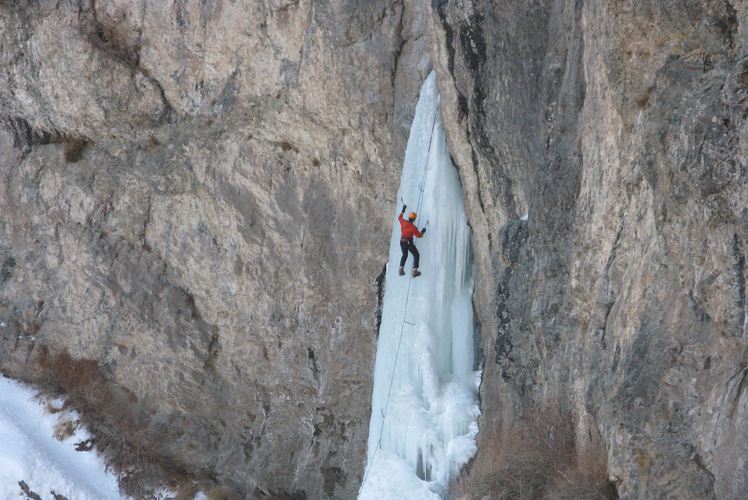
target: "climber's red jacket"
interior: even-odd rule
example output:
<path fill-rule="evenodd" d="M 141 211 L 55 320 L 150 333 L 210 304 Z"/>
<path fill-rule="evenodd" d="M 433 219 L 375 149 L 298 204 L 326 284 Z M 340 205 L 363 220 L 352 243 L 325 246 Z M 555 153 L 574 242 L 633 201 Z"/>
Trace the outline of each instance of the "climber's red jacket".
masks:
<path fill-rule="evenodd" d="M 415 224 L 404 218 L 402 213 L 398 215 L 398 219 L 401 225 L 401 240 L 412 239 L 414 236 L 420 238 L 424 235 L 418 230 Z"/>

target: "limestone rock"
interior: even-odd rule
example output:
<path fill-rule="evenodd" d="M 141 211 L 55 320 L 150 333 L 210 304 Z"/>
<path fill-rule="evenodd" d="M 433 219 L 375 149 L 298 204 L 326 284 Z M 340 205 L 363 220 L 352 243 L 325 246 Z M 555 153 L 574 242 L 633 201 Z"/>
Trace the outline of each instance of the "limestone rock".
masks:
<path fill-rule="evenodd" d="M 208 475 L 222 488 L 249 499 L 272 493 L 322 498 L 354 498 L 363 473 L 381 278 L 404 148 L 418 90 L 434 62 L 442 99 L 441 110 L 453 159 L 460 172 L 477 263 L 474 301 L 485 355 L 480 436 L 508 426 L 537 402 L 562 400 L 573 410 L 580 444 L 599 435 L 607 458 L 607 468 L 621 498 L 740 498 L 748 483 L 745 382 L 748 363 L 746 264 L 748 225 L 746 177 L 748 67 L 746 2 L 612 2 L 456 0 L 365 0 L 109 1 L 7 2 L 0 5 L 0 170 L 0 367 L 4 373 L 31 378 L 44 349 L 95 361 L 109 382 L 129 393 L 172 459 L 190 473 Z"/>
<path fill-rule="evenodd" d="M 741 2 L 691 2 L 686 6 L 669 2 L 515 2 L 510 6 L 490 1 L 432 1 L 432 53 L 437 72 L 450 147 L 464 185 L 468 215 L 474 230 L 478 276 L 475 304 L 481 322 L 485 367 L 482 389 L 482 430 L 506 427 L 536 401 L 565 400 L 575 412 L 580 443 L 600 431 L 610 472 L 621 498 L 742 498 L 746 490 L 748 441 L 736 430 L 746 427 L 748 412 L 742 383 L 748 358 L 746 329 L 747 153 L 745 7 Z"/>
<path fill-rule="evenodd" d="M 363 473 L 377 322 L 377 279 L 387 258 L 387 238 L 410 119 L 420 85 L 431 69 L 425 43 L 426 11 L 420 2 L 275 0 L 154 2 L 122 0 L 79 2 L 4 2 L 0 8 L 0 264 L 0 318 L 3 322 L 0 361 L 4 373 L 30 377 L 43 348 L 96 362 L 110 382 L 132 393 L 169 455 L 189 472 L 213 477 L 221 485 L 250 498 L 263 493 L 305 494 L 309 498 L 353 498 Z"/>

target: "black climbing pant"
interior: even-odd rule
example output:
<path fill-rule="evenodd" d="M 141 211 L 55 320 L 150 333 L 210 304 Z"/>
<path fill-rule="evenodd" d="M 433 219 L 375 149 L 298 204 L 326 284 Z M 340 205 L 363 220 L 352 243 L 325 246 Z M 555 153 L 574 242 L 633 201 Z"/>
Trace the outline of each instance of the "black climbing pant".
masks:
<path fill-rule="evenodd" d="M 406 261 L 408 256 L 408 252 L 412 253 L 414 258 L 414 263 L 413 267 L 418 269 L 420 256 L 418 251 L 412 239 L 408 239 L 404 240 L 401 239 L 400 244 L 402 252 L 402 257 L 400 263 L 400 267 L 404 267 Z"/>

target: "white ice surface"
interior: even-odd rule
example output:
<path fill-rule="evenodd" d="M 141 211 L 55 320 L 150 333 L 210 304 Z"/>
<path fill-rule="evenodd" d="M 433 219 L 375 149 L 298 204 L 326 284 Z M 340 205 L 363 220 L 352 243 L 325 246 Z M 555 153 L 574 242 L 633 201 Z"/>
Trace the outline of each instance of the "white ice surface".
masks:
<path fill-rule="evenodd" d="M 363 500 L 443 498 L 448 484 L 476 451 L 475 438 L 477 433 L 479 372 L 476 365 L 475 341 L 476 331 L 472 311 L 473 263 L 471 243 L 458 174 L 450 159 L 438 111 L 439 97 L 433 72 L 423 85 L 407 148 L 398 195 L 417 215 L 416 223 L 420 229 L 428 224 L 425 236 L 417 240 L 422 276 L 411 279 L 412 256 L 408 257 L 405 277 L 397 274 L 401 252 L 399 244 L 400 225 L 397 219 L 401 203 L 393 216 L 392 238 L 375 368 L 367 463 L 359 498 Z"/>

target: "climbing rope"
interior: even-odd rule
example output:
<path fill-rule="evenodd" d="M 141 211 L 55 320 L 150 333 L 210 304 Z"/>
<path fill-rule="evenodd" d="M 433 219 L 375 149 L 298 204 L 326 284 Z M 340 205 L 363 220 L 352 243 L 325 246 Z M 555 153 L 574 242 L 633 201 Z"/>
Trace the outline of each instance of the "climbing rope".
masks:
<path fill-rule="evenodd" d="M 381 441 L 394 380 L 405 324 L 414 325 L 405 320 L 409 299 L 412 280 L 412 275 L 409 277 L 403 316 L 400 333 L 393 365 L 393 368 L 386 399 L 384 407 L 381 412 L 382 418 L 377 444 L 367 468 L 359 491 L 359 496 L 367 480 L 375 459 L 377 452 L 381 447 Z M 420 193 L 415 212 L 419 213 L 422 205 L 428 164 L 435 126 L 436 120 L 439 114 L 439 107 L 437 106 L 432 125 L 431 133 L 425 161 L 423 171 L 422 181 L 419 187 Z"/>

